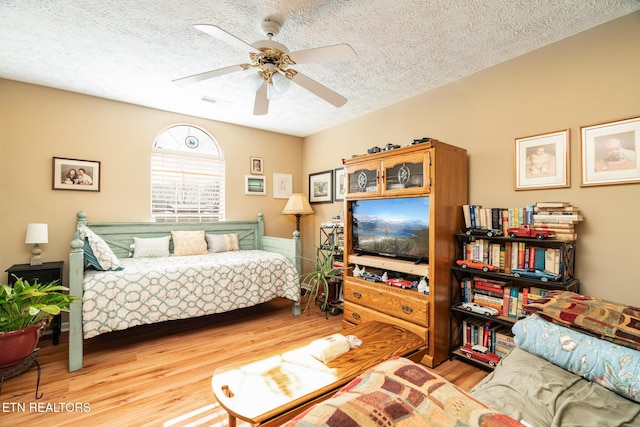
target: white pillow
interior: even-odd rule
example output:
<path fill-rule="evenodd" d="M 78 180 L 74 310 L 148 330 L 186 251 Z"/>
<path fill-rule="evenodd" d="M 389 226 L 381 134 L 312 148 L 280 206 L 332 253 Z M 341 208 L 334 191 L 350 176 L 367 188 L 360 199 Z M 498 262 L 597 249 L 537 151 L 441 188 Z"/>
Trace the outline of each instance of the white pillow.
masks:
<path fill-rule="evenodd" d="M 206 234 L 206 239 L 208 246 L 209 252 L 213 253 L 218 252 L 235 251 L 239 251 L 239 243 L 237 234 Z"/>
<path fill-rule="evenodd" d="M 170 257 L 169 246 L 171 236 L 167 236 L 152 238 L 145 238 L 133 237 L 134 245 L 133 258 Z"/>
<path fill-rule="evenodd" d="M 85 254 L 88 255 L 90 263 L 96 268 L 102 270 L 120 270 L 123 268 L 118 259 L 109 246 L 105 241 L 86 226 L 79 227 L 80 237 L 89 244 L 89 248 L 85 248 Z"/>
<path fill-rule="evenodd" d="M 181 230 L 179 231 L 171 231 L 174 247 L 173 255 L 176 256 L 196 255 L 207 254 L 207 244 L 205 238 L 205 231 L 203 230 L 191 231 Z"/>

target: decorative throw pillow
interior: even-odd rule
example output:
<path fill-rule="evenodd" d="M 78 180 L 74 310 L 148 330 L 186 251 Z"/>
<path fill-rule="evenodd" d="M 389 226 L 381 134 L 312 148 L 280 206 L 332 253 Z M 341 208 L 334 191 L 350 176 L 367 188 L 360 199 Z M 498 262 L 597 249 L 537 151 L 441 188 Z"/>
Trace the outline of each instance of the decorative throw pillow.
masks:
<path fill-rule="evenodd" d="M 535 313 L 520 320 L 513 326 L 514 339 L 518 347 L 540 357 L 588 380 L 599 384 L 608 389 L 632 400 L 640 403 L 640 352 L 631 348 L 592 336 L 546 320 Z"/>
<path fill-rule="evenodd" d="M 141 258 L 164 257 L 170 256 L 169 247 L 171 236 L 167 236 L 152 238 L 145 238 L 133 237 L 134 245 L 133 258 Z"/>
<path fill-rule="evenodd" d="M 523 310 L 527 313 L 536 313 L 544 319 L 587 334 L 636 349 L 640 351 L 640 308 L 608 301 L 592 296 L 578 294 L 566 291 L 550 291 L 547 295 L 523 306 Z"/>
<path fill-rule="evenodd" d="M 208 249 L 211 253 L 231 251 L 238 251 L 239 247 L 238 234 L 206 234 L 206 240 L 208 245 Z"/>
<path fill-rule="evenodd" d="M 100 237 L 87 227 L 84 226 L 79 228 L 80 236 L 85 242 L 84 248 L 85 258 L 89 264 L 98 270 L 119 270 L 123 269 L 117 257 L 106 242 Z"/>
<path fill-rule="evenodd" d="M 173 239 L 174 249 L 173 255 L 175 256 L 198 255 L 207 253 L 207 244 L 205 238 L 205 230 L 199 230 L 197 231 L 170 231 Z"/>

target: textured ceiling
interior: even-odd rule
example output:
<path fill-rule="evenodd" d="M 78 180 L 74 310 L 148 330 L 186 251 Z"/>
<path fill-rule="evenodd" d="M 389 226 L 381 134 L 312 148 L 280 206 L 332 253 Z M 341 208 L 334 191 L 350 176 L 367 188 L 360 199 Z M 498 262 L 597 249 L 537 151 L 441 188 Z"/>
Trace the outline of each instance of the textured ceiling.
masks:
<path fill-rule="evenodd" d="M 640 9 L 640 0 L 199 0 L 0 0 L 0 78 L 27 82 L 170 111 L 299 136 L 305 136 L 434 88 Z M 271 102 L 268 116 L 253 116 L 254 94 L 245 85 L 242 71 L 186 86 L 171 84 L 173 79 L 248 61 L 247 53 L 193 28 L 194 23 L 213 24 L 250 43 L 265 39 L 259 25 L 266 16 L 282 22 L 281 32 L 274 39 L 294 51 L 342 43 L 348 43 L 359 55 L 356 61 L 295 65 L 296 69 L 350 99 L 344 107 L 337 108 L 294 84 L 281 100 Z M 202 101 L 203 96 L 216 102 Z"/>

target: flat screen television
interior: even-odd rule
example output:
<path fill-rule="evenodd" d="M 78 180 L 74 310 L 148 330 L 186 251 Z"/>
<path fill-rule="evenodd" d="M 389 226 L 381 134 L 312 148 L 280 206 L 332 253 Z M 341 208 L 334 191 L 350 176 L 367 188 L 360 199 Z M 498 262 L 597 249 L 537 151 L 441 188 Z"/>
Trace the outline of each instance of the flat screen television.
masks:
<path fill-rule="evenodd" d="M 428 262 L 429 246 L 429 212 L 430 202 L 428 196 L 420 197 L 375 199 L 361 200 L 351 202 L 352 220 L 351 228 L 352 232 L 352 250 L 358 254 L 369 254 L 393 257 L 421 262 Z"/>

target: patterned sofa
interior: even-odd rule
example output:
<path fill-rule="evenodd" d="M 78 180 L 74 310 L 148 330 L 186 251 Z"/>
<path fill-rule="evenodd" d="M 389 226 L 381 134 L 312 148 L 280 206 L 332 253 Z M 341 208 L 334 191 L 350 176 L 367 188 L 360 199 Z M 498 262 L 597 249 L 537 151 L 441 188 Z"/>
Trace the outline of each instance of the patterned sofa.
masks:
<path fill-rule="evenodd" d="M 530 316 L 517 322 L 513 329 L 518 347 L 501 360 L 496 369 L 467 394 L 423 366 L 399 357 L 386 361 L 358 377 L 329 399 L 307 410 L 289 422 L 288 427 L 332 426 L 339 427 L 376 425 L 381 426 L 485 426 L 489 427 L 510 426 L 581 426 L 640 426 L 640 309 L 612 303 L 597 298 L 557 291 L 526 306 Z"/>

